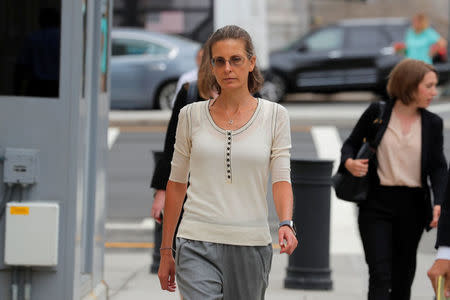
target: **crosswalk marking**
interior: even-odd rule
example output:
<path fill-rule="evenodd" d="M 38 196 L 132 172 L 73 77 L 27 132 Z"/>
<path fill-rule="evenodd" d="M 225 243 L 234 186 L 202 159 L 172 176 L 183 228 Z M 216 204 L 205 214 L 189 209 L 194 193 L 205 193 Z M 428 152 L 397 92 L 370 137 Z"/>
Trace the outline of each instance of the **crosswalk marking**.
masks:
<path fill-rule="evenodd" d="M 111 149 L 120 133 L 120 130 L 116 127 L 112 127 L 108 128 L 108 139 L 107 137 L 108 144 L 108 148 Z"/>
<path fill-rule="evenodd" d="M 363 250 L 358 231 L 356 215 L 356 208 L 354 204 L 337 199 L 333 190 L 331 192 L 330 247 L 331 254 L 362 254 Z M 341 140 L 337 128 L 333 126 L 316 126 L 311 128 L 311 133 L 319 160 L 320 159 L 329 159 L 334 161 L 333 174 L 335 173 L 339 165 L 340 157 Z"/>

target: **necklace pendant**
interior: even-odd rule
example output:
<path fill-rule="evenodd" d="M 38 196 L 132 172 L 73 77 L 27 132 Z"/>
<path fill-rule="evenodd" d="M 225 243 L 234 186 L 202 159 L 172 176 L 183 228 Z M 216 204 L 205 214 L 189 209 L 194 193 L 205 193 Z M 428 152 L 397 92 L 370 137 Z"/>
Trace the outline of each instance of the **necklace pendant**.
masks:
<path fill-rule="evenodd" d="M 232 125 L 233 124 L 233 120 L 229 120 L 228 123 L 230 125 Z"/>

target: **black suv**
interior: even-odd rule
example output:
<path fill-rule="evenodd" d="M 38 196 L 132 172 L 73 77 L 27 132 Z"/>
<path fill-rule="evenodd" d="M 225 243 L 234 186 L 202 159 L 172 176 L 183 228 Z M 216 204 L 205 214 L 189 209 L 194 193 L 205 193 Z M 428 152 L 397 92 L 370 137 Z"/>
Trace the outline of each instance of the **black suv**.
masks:
<path fill-rule="evenodd" d="M 270 68 L 265 75 L 266 82 L 262 91 L 263 96 L 276 101 L 283 98 L 286 93 L 304 92 L 323 93 L 330 93 L 348 91 L 370 91 L 384 96 L 389 71 L 403 58 L 395 54 L 393 46 L 395 42 L 403 41 L 405 32 L 409 25 L 409 21 L 404 18 L 375 18 L 373 19 L 355 19 L 343 20 L 337 23 L 311 31 L 300 39 L 294 42 L 285 49 L 273 52 L 270 56 Z M 440 83 L 447 82 L 450 64 L 444 63 L 438 63 L 434 65 L 440 73 Z"/>

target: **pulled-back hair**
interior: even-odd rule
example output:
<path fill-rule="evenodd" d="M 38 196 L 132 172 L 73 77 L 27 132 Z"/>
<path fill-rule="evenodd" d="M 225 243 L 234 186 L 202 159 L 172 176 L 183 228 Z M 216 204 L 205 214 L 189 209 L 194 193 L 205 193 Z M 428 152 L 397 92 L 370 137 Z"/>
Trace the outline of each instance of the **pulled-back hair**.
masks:
<path fill-rule="evenodd" d="M 235 25 L 228 25 L 215 31 L 209 38 L 205 45 L 205 53 L 211 60 L 212 56 L 212 48 L 215 43 L 219 41 L 230 39 L 240 40 L 244 41 L 246 54 L 248 59 L 255 56 L 255 52 L 252 40 L 250 36 L 247 31 L 240 27 Z M 249 72 L 248 79 L 248 89 L 250 93 L 254 93 L 258 91 L 262 86 L 264 80 L 258 67 L 257 68 L 256 64 L 252 72 Z M 209 87 L 216 90 L 220 95 L 221 88 L 214 76 L 211 72 L 206 72 L 206 76 L 205 80 Z"/>

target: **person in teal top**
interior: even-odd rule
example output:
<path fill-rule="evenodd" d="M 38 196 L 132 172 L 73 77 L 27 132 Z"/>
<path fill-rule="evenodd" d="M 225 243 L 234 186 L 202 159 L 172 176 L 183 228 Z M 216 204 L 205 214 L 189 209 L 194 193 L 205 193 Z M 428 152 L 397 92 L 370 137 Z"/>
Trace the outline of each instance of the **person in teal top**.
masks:
<path fill-rule="evenodd" d="M 436 53 L 437 47 L 431 47 L 436 44 L 439 47 L 446 47 L 447 42 L 434 29 L 430 27 L 427 17 L 424 14 L 420 13 L 414 16 L 412 20 L 412 27 L 407 30 L 405 38 L 406 50 L 406 57 L 423 61 L 431 65 L 433 57 Z"/>

